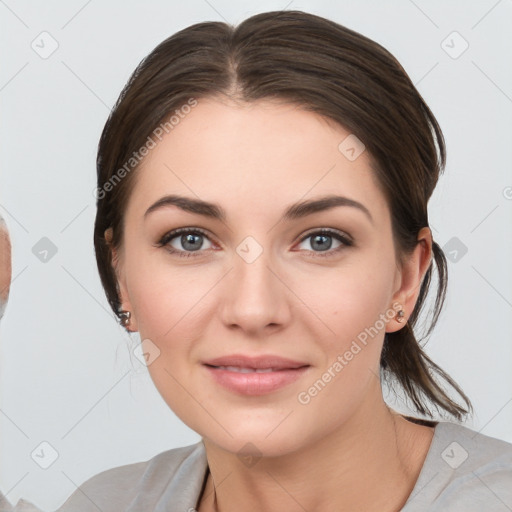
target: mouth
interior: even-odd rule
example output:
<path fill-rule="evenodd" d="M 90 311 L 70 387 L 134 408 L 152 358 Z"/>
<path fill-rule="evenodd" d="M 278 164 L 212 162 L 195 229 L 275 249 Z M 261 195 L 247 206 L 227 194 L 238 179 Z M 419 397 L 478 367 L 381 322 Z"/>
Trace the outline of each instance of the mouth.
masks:
<path fill-rule="evenodd" d="M 302 368 L 300 367 L 309 366 L 307 362 L 298 361 L 275 355 L 264 355 L 252 356 L 240 354 L 234 354 L 232 355 L 224 356 L 204 361 L 203 364 L 213 367 L 227 369 L 234 371 L 241 370 L 247 370 L 249 371 L 256 370 L 275 371 Z"/>
<path fill-rule="evenodd" d="M 221 366 L 205 365 L 214 368 L 224 370 L 241 373 L 265 373 L 289 370 L 296 369 L 298 368 L 251 368 L 247 367 L 225 366 Z"/>
<path fill-rule="evenodd" d="M 257 396 L 267 394 L 284 388 L 302 377 L 310 368 L 309 364 L 273 356 L 254 358 L 248 358 L 244 356 L 231 356 L 222 360 L 213 360 L 202 363 L 215 383 L 232 392 L 241 395 Z"/>

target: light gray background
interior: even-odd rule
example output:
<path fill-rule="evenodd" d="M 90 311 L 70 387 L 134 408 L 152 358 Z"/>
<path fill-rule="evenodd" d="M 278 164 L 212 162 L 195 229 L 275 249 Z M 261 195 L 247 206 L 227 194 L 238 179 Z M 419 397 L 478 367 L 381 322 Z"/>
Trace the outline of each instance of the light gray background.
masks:
<path fill-rule="evenodd" d="M 430 205 L 431 221 L 437 243 L 465 244 L 468 254 L 458 253 L 458 261 L 450 262 L 450 289 L 445 311 L 427 347 L 428 354 L 456 379 L 475 404 L 476 416 L 468 425 L 488 435 L 512 441 L 512 287 L 511 270 L 512 156 L 510 151 L 512 136 L 512 1 L 328 1 L 247 1 L 209 0 L 132 2 L 0 0 L 1 211 L 9 227 L 13 245 L 13 282 L 10 299 L 0 330 L 0 411 L 1 447 L 0 488 L 14 504 L 21 496 L 48 510 L 56 507 L 88 477 L 110 467 L 147 459 L 166 449 L 196 442 L 200 437 L 182 424 L 165 405 L 141 363 L 131 353 L 138 335 L 130 339 L 114 319 L 101 288 L 93 254 L 95 155 L 97 141 L 110 109 L 133 69 L 157 44 L 176 31 L 195 22 L 224 19 L 234 24 L 257 12 L 282 9 L 302 9 L 328 17 L 383 44 L 398 58 L 439 120 L 449 147 L 447 170 Z M 44 30 L 50 33 L 60 46 L 45 60 L 30 46 Z M 46 236 L 58 250 L 43 263 L 32 250 Z M 45 471 L 30 456 L 35 449 L 42 463 L 52 452 L 42 442 L 48 442 L 58 451 L 58 459 Z M 470 47 L 458 57 L 464 41 L 452 31 L 457 31 Z"/>

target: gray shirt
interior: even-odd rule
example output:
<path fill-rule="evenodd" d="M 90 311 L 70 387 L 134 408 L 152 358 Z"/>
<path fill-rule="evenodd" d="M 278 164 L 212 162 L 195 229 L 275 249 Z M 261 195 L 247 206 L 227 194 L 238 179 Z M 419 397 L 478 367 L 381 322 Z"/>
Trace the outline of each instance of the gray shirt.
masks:
<path fill-rule="evenodd" d="M 417 481 L 402 511 L 407 512 L 431 511 L 436 512 L 512 512 L 512 444 L 476 432 L 464 426 L 448 422 L 437 422 L 431 444 Z M 107 470 L 89 479 L 75 491 L 57 512 L 156 512 L 193 512 L 197 506 L 206 479 L 208 467 L 204 444 L 201 440 L 196 444 L 166 451 L 157 455 L 148 461 L 131 464 Z"/>

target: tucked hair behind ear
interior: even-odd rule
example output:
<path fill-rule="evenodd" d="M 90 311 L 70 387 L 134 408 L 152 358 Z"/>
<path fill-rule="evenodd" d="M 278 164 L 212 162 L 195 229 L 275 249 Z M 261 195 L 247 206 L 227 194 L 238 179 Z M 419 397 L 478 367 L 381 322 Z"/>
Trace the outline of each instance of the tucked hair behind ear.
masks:
<path fill-rule="evenodd" d="M 391 213 L 394 241 L 400 259 L 416 247 L 419 229 L 429 225 L 427 205 L 445 163 L 445 144 L 441 130 L 434 116 L 398 61 L 379 44 L 330 20 L 300 11 L 266 12 L 252 16 L 235 27 L 219 22 L 200 23 L 181 30 L 161 43 L 140 63 L 123 90 L 107 121 L 99 143 L 97 163 L 98 195 L 94 240 L 99 273 L 112 309 L 119 315 L 119 292 L 111 260 L 111 245 L 105 240 L 104 231 L 113 227 L 112 247 L 122 245 L 124 212 L 136 178 L 136 167 L 107 189 L 105 184 L 110 183 L 156 128 L 190 100 L 221 95 L 245 102 L 268 98 L 280 99 L 331 119 L 357 136 L 365 145 L 371 157 L 376 178 L 387 199 Z M 432 263 L 422 283 L 418 301 L 404 329 L 386 335 L 381 358 L 382 377 L 399 383 L 419 413 L 433 418 L 434 409 L 460 419 L 471 410 L 471 402 L 453 380 L 426 355 L 415 334 L 414 328 L 427 296 L 436 268 L 439 284 L 426 337 L 435 325 L 444 301 L 447 282 L 447 264 L 441 248 L 434 242 Z M 464 404 L 454 401 L 444 388 L 446 384 L 458 393 Z"/>

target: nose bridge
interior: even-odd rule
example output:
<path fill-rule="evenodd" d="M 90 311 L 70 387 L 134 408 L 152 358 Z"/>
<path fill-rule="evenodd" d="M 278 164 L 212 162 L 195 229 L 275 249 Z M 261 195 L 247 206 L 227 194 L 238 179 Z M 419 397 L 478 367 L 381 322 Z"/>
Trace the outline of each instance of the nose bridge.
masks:
<path fill-rule="evenodd" d="M 236 252 L 233 256 L 233 267 L 224 300 L 223 311 L 224 323 L 231 325 L 236 324 L 245 330 L 257 331 L 270 324 L 280 324 L 285 323 L 288 309 L 283 285 L 274 274 L 271 251 L 265 249 L 255 238 L 248 236 L 236 247 Z"/>

